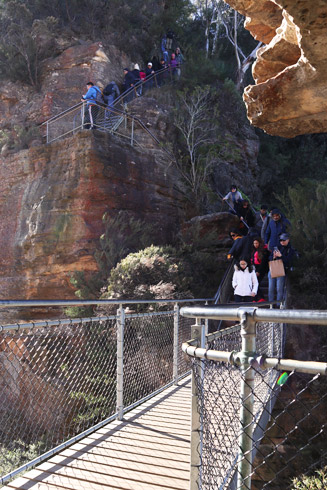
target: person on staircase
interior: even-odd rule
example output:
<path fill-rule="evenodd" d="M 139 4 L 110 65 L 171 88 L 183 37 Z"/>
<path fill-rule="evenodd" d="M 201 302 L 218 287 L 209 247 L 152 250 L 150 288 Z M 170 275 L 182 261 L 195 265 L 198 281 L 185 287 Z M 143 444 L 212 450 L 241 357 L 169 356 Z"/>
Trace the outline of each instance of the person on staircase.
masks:
<path fill-rule="evenodd" d="M 269 271 L 268 260 L 269 256 L 269 252 L 262 239 L 258 236 L 253 239 L 253 245 L 251 253 L 251 263 L 255 268 L 256 275 L 258 280 L 258 289 L 257 294 L 255 300 L 259 301 L 264 299 L 264 296 L 260 286 L 264 278 Z"/>
<path fill-rule="evenodd" d="M 267 227 L 265 234 L 265 240 L 264 238 L 265 243 L 268 247 L 268 250 L 273 251 L 275 247 L 278 247 L 279 243 L 279 236 L 283 233 L 287 232 L 291 225 L 289 221 L 284 217 L 279 209 L 275 208 L 271 210 L 271 219 Z"/>
<path fill-rule="evenodd" d="M 260 210 L 255 213 L 255 227 L 256 227 L 258 231 L 258 235 L 260 235 L 263 241 L 264 239 L 264 234 L 270 219 L 269 217 L 268 210 L 268 206 L 264 204 L 262 204 L 260 208 Z"/>
<path fill-rule="evenodd" d="M 154 68 L 153 70 L 152 63 L 150 62 L 148 62 L 145 72 L 146 76 L 146 80 L 149 80 L 144 84 L 144 88 L 146 87 L 147 90 L 153 87 L 154 85 L 153 76 L 155 73 Z"/>
<path fill-rule="evenodd" d="M 96 121 L 99 111 L 99 107 L 97 103 L 98 100 L 102 99 L 102 95 L 101 91 L 99 87 L 95 85 L 91 81 L 86 83 L 87 91 L 84 96 L 83 94 L 81 101 L 86 103 L 84 110 L 84 129 L 96 129 Z"/>
<path fill-rule="evenodd" d="M 243 222 L 245 222 L 248 226 L 244 225 L 244 223 L 243 224 L 244 228 L 242 230 L 244 235 L 248 234 L 248 227 L 252 227 L 254 227 L 255 222 L 255 218 L 253 213 L 251 209 L 249 201 L 247 199 L 243 200 L 242 200 L 241 204 L 238 209 L 237 213 L 242 223 Z"/>
<path fill-rule="evenodd" d="M 135 79 L 132 73 L 128 68 L 124 68 L 123 72 L 124 72 L 123 88 L 123 92 L 129 91 L 124 100 L 126 103 L 132 100 L 133 98 L 133 91 L 131 90 L 135 83 Z"/>
<path fill-rule="evenodd" d="M 138 64 L 136 62 L 134 65 L 134 68 L 131 73 L 133 74 L 135 82 L 134 82 L 136 89 L 136 94 L 138 97 L 142 95 L 142 88 L 141 81 L 140 68 Z"/>
<path fill-rule="evenodd" d="M 277 306 L 279 306 L 283 298 L 286 276 L 291 267 L 293 259 L 294 259 L 297 253 L 295 249 L 291 246 L 290 241 L 290 235 L 287 233 L 282 233 L 279 238 L 279 244 L 273 251 L 270 255 L 269 260 L 273 260 L 272 261 L 280 259 L 282 260 L 285 272 L 284 276 L 272 278 L 269 270 L 268 277 L 268 299 L 270 302 L 274 301 L 275 296 L 275 292 L 277 292 Z"/>
<path fill-rule="evenodd" d="M 226 196 L 222 198 L 223 201 L 227 201 L 230 207 L 234 210 L 234 214 L 237 214 L 239 204 L 242 202 L 242 197 L 241 193 L 237 190 L 237 186 L 234 184 L 232 184 L 230 190 Z"/>
<path fill-rule="evenodd" d="M 258 282 L 256 274 L 254 269 L 247 258 L 242 257 L 239 261 L 234 267 L 234 272 L 232 281 L 232 285 L 234 290 L 234 301 L 237 303 L 252 302 L 257 294 L 258 286 Z"/>

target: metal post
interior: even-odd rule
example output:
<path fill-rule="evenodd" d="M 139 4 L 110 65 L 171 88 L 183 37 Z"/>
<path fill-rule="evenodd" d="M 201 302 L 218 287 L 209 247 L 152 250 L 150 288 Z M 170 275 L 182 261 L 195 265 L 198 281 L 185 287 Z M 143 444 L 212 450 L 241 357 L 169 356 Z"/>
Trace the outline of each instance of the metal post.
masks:
<path fill-rule="evenodd" d="M 131 146 L 133 146 L 134 138 L 134 118 L 132 118 L 131 133 Z"/>
<path fill-rule="evenodd" d="M 199 490 L 201 487 L 201 456 L 202 452 L 201 448 L 202 442 L 202 427 L 199 406 L 199 393 L 198 391 L 194 372 L 192 372 L 192 403 L 191 426 L 191 460 L 190 483 L 190 490 Z M 199 347 L 202 347 L 204 343 L 204 325 L 202 325 L 200 319 L 196 319 L 196 324 L 192 326 L 191 333 L 192 339 L 196 339 Z M 203 361 L 198 361 L 198 370 L 197 375 L 199 378 L 203 378 Z"/>
<path fill-rule="evenodd" d="M 204 322 L 205 328 L 204 330 L 205 340 L 207 335 L 208 335 L 209 325 L 209 320 L 207 319 L 205 319 Z M 206 339 L 205 342 L 205 343 L 203 347 L 207 347 Z M 206 301 L 205 303 L 206 307 L 208 305 L 208 301 Z"/>
<path fill-rule="evenodd" d="M 116 388 L 117 408 L 117 416 L 118 420 L 122 420 L 123 418 L 123 363 L 124 335 L 125 317 L 125 311 L 121 304 L 117 312 L 117 384 Z"/>
<path fill-rule="evenodd" d="M 81 124 L 82 129 L 84 129 L 85 115 L 85 104 L 83 101 L 81 109 L 82 113 L 81 115 L 82 125 Z"/>
<path fill-rule="evenodd" d="M 177 302 L 174 306 L 174 333 L 173 354 L 173 375 L 174 385 L 177 386 L 178 384 L 178 365 L 179 347 L 179 343 L 178 339 L 179 335 L 179 307 Z"/>
<path fill-rule="evenodd" d="M 242 349 L 239 355 L 241 363 L 241 397 L 240 420 L 239 448 L 238 459 L 237 490 L 251 490 L 251 484 L 252 460 L 253 438 L 253 411 L 254 401 L 253 397 L 254 383 L 254 371 L 250 366 L 249 359 L 254 356 L 256 345 L 256 325 L 253 317 L 255 309 L 244 309 L 241 313 L 241 327 Z"/>
<path fill-rule="evenodd" d="M 49 142 L 49 124 L 47 120 L 46 125 L 46 139 L 48 145 Z"/>
<path fill-rule="evenodd" d="M 157 77 L 156 76 L 156 72 L 154 75 L 156 88 L 158 88 Z"/>

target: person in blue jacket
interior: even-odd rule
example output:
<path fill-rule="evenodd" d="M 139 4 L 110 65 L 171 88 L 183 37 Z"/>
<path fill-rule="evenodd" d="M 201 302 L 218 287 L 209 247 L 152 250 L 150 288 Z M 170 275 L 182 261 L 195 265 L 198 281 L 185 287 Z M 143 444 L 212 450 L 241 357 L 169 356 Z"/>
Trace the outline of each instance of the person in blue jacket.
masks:
<path fill-rule="evenodd" d="M 100 100 L 102 97 L 101 90 L 97 86 L 92 83 L 94 82 L 89 82 L 85 85 L 87 86 L 87 90 L 86 94 L 82 97 L 81 101 L 86 101 L 86 104 L 84 112 L 84 129 L 95 129 L 96 125 L 96 121 L 99 110 L 99 106 L 97 104 L 97 100 Z"/>
<path fill-rule="evenodd" d="M 278 247 L 279 243 L 279 236 L 283 233 L 287 232 L 289 227 L 291 226 L 290 222 L 287 220 L 277 208 L 276 208 L 271 211 L 271 219 L 268 225 L 265 233 L 265 237 L 264 241 L 270 251 L 274 250 L 274 247 Z"/>

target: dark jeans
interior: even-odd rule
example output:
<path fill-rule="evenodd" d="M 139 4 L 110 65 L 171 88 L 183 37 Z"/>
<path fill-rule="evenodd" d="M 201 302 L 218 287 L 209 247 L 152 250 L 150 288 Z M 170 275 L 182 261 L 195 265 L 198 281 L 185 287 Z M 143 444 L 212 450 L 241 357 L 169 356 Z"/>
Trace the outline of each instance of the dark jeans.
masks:
<path fill-rule="evenodd" d="M 85 107 L 84 118 L 84 129 L 93 129 L 95 128 L 97 116 L 98 116 L 99 108 L 97 105 L 89 105 Z"/>
<path fill-rule="evenodd" d="M 234 294 L 234 301 L 237 303 L 241 303 L 252 302 L 254 301 L 254 297 L 250 296 L 242 296 Z"/>

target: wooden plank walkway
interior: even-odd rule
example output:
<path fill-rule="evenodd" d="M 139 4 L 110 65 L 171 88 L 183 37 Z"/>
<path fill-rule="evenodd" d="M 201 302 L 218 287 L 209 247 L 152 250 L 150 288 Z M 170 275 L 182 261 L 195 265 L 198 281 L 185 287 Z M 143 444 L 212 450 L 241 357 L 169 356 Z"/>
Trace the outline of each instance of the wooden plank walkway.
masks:
<path fill-rule="evenodd" d="M 186 379 L 177 387 L 170 388 L 125 415 L 124 422 L 115 421 L 111 423 L 82 440 L 8 484 L 2 489 L 40 490 L 71 489 L 82 490 L 120 489 L 129 490 L 158 490 L 162 489 L 189 490 L 190 448 L 191 386 L 190 379 Z"/>

